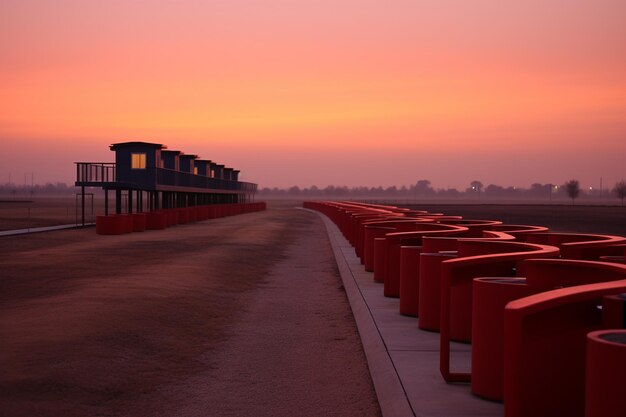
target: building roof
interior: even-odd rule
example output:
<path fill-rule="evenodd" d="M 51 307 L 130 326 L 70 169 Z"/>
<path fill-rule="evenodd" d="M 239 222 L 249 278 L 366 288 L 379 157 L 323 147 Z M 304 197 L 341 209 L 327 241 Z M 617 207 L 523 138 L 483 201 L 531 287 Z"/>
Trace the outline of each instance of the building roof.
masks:
<path fill-rule="evenodd" d="M 125 142 L 117 143 L 110 145 L 110 150 L 114 151 L 120 148 L 129 147 L 143 147 L 148 148 L 165 149 L 168 147 L 162 144 L 161 144 L 137 141 L 131 141 L 129 142 Z"/>

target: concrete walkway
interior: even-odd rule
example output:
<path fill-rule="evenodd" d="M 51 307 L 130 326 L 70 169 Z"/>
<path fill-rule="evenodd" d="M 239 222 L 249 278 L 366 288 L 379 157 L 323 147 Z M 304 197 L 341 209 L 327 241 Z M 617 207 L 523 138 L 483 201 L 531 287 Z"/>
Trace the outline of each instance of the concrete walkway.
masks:
<path fill-rule="evenodd" d="M 19 229 L 0 231 L 0 237 L 7 236 L 23 235 L 24 234 L 45 232 L 52 231 L 68 229 L 73 229 L 85 227 L 90 227 L 96 225 L 93 223 L 86 223 L 84 226 L 80 225 L 72 224 L 51 226 L 41 227 L 35 227 L 31 228 Z"/>
<path fill-rule="evenodd" d="M 374 282 L 372 273 L 365 271 L 353 249 L 335 225 L 327 217 L 320 214 L 326 226 L 331 243 L 357 324 L 382 412 L 385 417 L 400 416 L 434 417 L 441 416 L 473 417 L 482 416 L 503 416 L 503 404 L 484 400 L 472 395 L 468 384 L 446 384 L 439 373 L 439 333 L 426 332 L 419 329 L 417 319 L 399 314 L 399 299 L 383 297 L 382 284 Z M 470 370 L 470 345 L 454 344 L 452 350 L 452 369 L 456 371 Z"/>

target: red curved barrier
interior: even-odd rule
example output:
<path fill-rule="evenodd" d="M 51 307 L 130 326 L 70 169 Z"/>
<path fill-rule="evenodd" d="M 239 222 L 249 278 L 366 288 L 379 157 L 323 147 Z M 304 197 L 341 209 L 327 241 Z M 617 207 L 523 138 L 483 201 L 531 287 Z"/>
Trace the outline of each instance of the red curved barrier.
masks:
<path fill-rule="evenodd" d="M 404 245 L 411 246 L 418 246 L 422 245 L 422 240 L 428 236 L 447 236 L 462 235 L 467 232 L 467 228 L 463 227 L 436 223 L 418 223 L 412 227 L 412 231 L 387 233 L 385 236 L 384 251 L 377 252 L 376 256 L 384 257 L 385 259 L 383 263 L 385 268 L 384 277 L 384 295 L 387 297 L 401 297 L 400 269 L 400 247 Z"/>
<path fill-rule="evenodd" d="M 626 279 L 626 267 L 614 264 L 590 261 L 555 259 L 532 259 L 523 261 L 518 264 L 518 275 L 524 277 L 515 279 L 485 278 L 475 279 L 473 284 L 472 341 L 472 391 L 479 396 L 493 400 L 503 401 L 503 370 L 504 308 L 508 302 L 535 294 L 559 288 Z"/>
<path fill-rule="evenodd" d="M 577 286 L 545 292 L 510 302 L 505 309 L 504 346 L 504 408 L 506 417 L 518 417 L 533 416 L 540 417 L 565 416 L 584 417 L 586 336 L 589 332 L 600 330 L 602 325 L 602 312 L 597 307 L 605 296 L 626 292 L 626 280 L 611 282 Z"/>
<path fill-rule="evenodd" d="M 623 298 L 609 296 L 626 289 L 622 263 L 626 252 L 626 238 L 618 236 L 553 233 L 541 226 L 503 224 L 496 220 L 479 221 L 388 206 L 349 202 L 305 202 L 304 206 L 318 211 L 329 217 L 352 244 L 368 271 L 373 269 L 375 281 L 383 280 L 389 286 L 396 275 L 399 287 L 399 307 L 402 314 L 419 316 L 418 325 L 421 329 L 441 331 L 440 370 L 445 380 L 450 382 L 469 381 L 470 374 L 450 372 L 450 340 L 472 341 L 472 390 L 475 394 L 495 400 L 505 399 L 505 416 L 523 416 L 582 415 L 583 359 L 580 334 L 586 330 L 609 326 L 625 326 Z M 432 238 L 425 236 L 404 240 L 393 237 L 421 230 L 416 226 L 403 226 L 407 219 L 426 221 L 441 225 L 463 226 L 468 229 L 464 237 Z M 587 260 L 552 259 L 560 256 Z M 390 230 L 397 227 L 415 228 L 415 230 Z M 594 262 L 587 259 L 605 259 L 612 262 Z M 595 415 L 604 415 L 608 412 L 599 408 Z M 541 355 L 551 351 L 547 358 Z"/>
<path fill-rule="evenodd" d="M 466 342 L 471 340 L 472 322 L 472 282 L 474 278 L 483 277 L 505 277 L 514 275 L 517 263 L 524 259 L 558 257 L 559 249 L 555 247 L 518 242 L 485 241 L 477 240 L 458 240 L 458 258 L 442 262 L 441 267 L 440 351 L 440 371 L 445 380 L 451 382 L 469 380 L 467 373 L 455 373 L 450 371 L 450 342 L 453 340 Z"/>
<path fill-rule="evenodd" d="M 598 260 L 600 256 L 614 254 L 611 250 L 612 246 L 626 243 L 626 238 L 620 236 L 593 234 L 571 233 L 562 233 L 551 232 L 547 233 L 538 233 L 527 236 L 527 242 L 543 244 L 559 247 L 561 251 L 561 257 L 567 259 Z"/>

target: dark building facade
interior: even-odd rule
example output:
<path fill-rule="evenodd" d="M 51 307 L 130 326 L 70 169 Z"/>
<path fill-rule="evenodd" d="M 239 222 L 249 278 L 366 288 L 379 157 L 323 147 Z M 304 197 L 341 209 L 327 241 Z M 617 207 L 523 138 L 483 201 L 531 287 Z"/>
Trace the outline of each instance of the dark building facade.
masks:
<path fill-rule="evenodd" d="M 197 155 L 183 153 L 179 151 L 169 150 L 162 144 L 143 142 L 124 142 L 111 145 L 110 149 L 115 152 L 115 163 L 76 162 L 77 176 L 75 185 L 81 187 L 83 222 L 85 209 L 85 187 L 103 187 L 105 197 L 105 214 L 108 214 L 109 200 L 109 191 L 115 194 L 115 213 L 122 213 L 122 201 L 126 201 L 126 209 L 128 213 L 180 207 L 211 204 L 244 203 L 253 201 L 257 188 L 256 184 L 238 181 L 239 171 L 211 161 L 199 159 Z"/>

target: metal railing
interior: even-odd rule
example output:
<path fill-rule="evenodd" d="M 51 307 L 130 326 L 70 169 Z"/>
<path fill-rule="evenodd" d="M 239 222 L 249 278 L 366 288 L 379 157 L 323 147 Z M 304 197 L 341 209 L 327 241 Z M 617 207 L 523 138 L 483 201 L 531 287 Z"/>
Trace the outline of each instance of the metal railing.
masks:
<path fill-rule="evenodd" d="M 160 185 L 167 186 L 193 188 L 223 190 L 227 190 L 253 192 L 257 192 L 257 184 L 231 180 L 208 177 L 185 172 L 162 168 L 147 168 L 145 171 L 145 178 L 152 178 L 157 184 L 150 184 L 155 186 Z M 116 163 L 103 163 L 77 162 L 77 183 L 104 183 L 116 182 Z M 132 181 L 124 181 L 125 184 L 132 184 Z M 146 185 L 143 181 L 140 185 Z"/>
<path fill-rule="evenodd" d="M 155 168 L 157 175 L 157 184 L 162 185 L 198 188 L 243 191 L 248 191 L 252 192 L 256 191 L 257 184 L 230 180 L 214 178 L 162 168 Z"/>
<path fill-rule="evenodd" d="M 81 162 L 77 162 L 76 165 L 77 182 L 116 182 L 116 163 L 103 163 Z"/>

